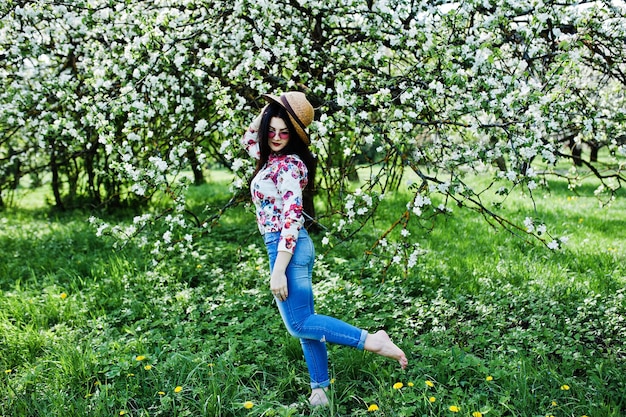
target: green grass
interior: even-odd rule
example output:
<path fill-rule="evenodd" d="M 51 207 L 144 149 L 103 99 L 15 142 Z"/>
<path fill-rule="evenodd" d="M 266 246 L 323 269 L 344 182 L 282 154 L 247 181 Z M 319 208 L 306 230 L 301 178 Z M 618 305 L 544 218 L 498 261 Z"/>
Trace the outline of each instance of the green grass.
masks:
<path fill-rule="evenodd" d="M 388 200 L 376 223 L 350 242 L 339 243 L 331 250 L 321 244 L 322 235 L 314 237 L 321 258 L 316 265 L 317 309 L 368 329 L 386 328 L 406 352 L 411 363 L 405 372 L 389 360 L 346 348 L 329 347 L 332 377 L 331 408 L 311 411 L 304 405 L 308 392 L 308 378 L 298 342 L 286 333 L 268 293 L 267 261 L 250 212 L 242 206 L 227 212 L 218 226 L 197 244 L 201 261 L 167 260 L 154 267 L 149 254 L 131 244 L 119 251 L 87 225 L 88 213 L 52 214 L 36 204 L 32 193 L 25 207 L 1 213 L 0 232 L 0 416 L 293 416 L 297 415 L 468 416 L 479 411 L 488 416 L 621 416 L 626 414 L 626 270 L 626 203 L 623 198 L 602 209 L 593 197 L 575 196 L 561 184 L 553 183 L 549 193 L 536 193 L 536 208 L 513 194 L 502 205 L 508 216 L 521 221 L 527 216 L 543 220 L 554 234 L 570 238 L 563 250 L 551 252 L 542 245 L 487 225 L 478 214 L 456 208 L 452 216 L 435 218 L 431 233 L 410 222 L 411 241 L 418 242 L 426 252 L 408 273 L 401 265 L 368 264 L 364 253 L 406 207 L 401 197 Z M 228 178 L 216 177 L 214 183 L 190 190 L 191 205 L 216 208 L 228 201 Z M 380 410 L 367 412 L 374 403 Z"/>

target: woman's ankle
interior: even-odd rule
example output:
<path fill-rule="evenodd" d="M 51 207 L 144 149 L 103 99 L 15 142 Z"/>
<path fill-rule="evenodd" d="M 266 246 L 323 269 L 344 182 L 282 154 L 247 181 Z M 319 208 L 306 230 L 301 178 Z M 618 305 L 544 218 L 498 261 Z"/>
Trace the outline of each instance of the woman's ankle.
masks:
<path fill-rule="evenodd" d="M 310 406 L 323 406 L 328 405 L 329 401 L 327 395 L 328 387 L 321 388 L 314 388 L 309 399 Z"/>

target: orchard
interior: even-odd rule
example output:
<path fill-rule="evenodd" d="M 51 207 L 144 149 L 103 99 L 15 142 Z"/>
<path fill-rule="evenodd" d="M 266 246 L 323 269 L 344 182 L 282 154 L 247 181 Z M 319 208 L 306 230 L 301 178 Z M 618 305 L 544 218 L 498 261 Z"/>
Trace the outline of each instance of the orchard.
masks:
<path fill-rule="evenodd" d="M 409 223 L 428 224 L 433 217 L 471 209 L 482 213 L 486 221 L 522 235 L 530 234 L 555 250 L 563 240 L 531 212 L 521 220 L 504 218 L 495 206 L 485 206 L 480 195 L 489 189 L 505 200 L 512 191 L 532 199 L 535 189 L 548 186 L 550 177 L 566 178 L 573 190 L 589 175 L 600 180 L 595 192 L 602 204 L 609 204 L 623 186 L 626 124 L 626 7 L 622 1 L 464 1 L 460 2 L 279 0 L 222 2 L 186 0 L 140 1 L 8 1 L 0 7 L 0 206 L 10 206 L 14 190 L 21 184 L 50 187 L 54 208 L 160 207 L 137 217 L 130 227 L 111 226 L 95 215 L 92 220 L 99 233 L 112 234 L 125 241 L 131 237 L 153 248 L 156 260 L 167 252 L 193 256 L 195 240 L 209 231 L 228 207 L 194 213 L 187 208 L 185 193 L 190 183 L 201 184 L 212 169 L 224 166 L 236 175 L 230 207 L 244 201 L 252 166 L 238 145 L 238 139 L 263 105 L 262 93 L 303 90 L 316 108 L 312 148 L 320 160 L 317 190 L 318 220 L 328 246 L 349 239 L 371 220 L 380 202 L 410 180 L 406 211 L 387 229 L 405 229 Z M 409 261 L 420 249 L 406 244 L 400 232 L 397 243 L 387 245 L 381 256 Z M 478 187 L 466 179 L 468 174 L 487 172 L 493 180 Z"/>

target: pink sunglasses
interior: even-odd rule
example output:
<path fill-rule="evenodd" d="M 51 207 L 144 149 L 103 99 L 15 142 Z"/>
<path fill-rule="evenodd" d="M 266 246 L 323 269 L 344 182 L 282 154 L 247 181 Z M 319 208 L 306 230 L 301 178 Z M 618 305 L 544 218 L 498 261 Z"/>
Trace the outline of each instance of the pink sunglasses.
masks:
<path fill-rule="evenodd" d="M 289 138 L 289 132 L 284 132 L 282 131 L 278 133 L 279 138 L 284 140 Z M 268 138 L 272 139 L 275 138 L 277 132 L 275 131 L 270 130 L 268 133 Z"/>

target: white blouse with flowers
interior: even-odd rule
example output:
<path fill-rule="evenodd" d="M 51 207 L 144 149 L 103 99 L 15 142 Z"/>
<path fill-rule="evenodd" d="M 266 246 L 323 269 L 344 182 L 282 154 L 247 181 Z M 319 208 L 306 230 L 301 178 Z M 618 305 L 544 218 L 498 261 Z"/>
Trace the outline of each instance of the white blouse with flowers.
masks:
<path fill-rule="evenodd" d="M 306 187 L 308 171 L 305 164 L 298 155 L 284 155 L 270 154 L 269 159 L 252 180 L 251 185 L 252 200 L 255 206 L 257 223 L 261 234 L 273 232 L 280 232 L 278 250 L 293 253 L 297 243 L 299 232 L 304 224 L 302 190 Z M 260 153 L 258 139 L 258 133 L 250 128 L 243 136 L 241 142 L 250 156 L 256 159 L 260 159 Z"/>

